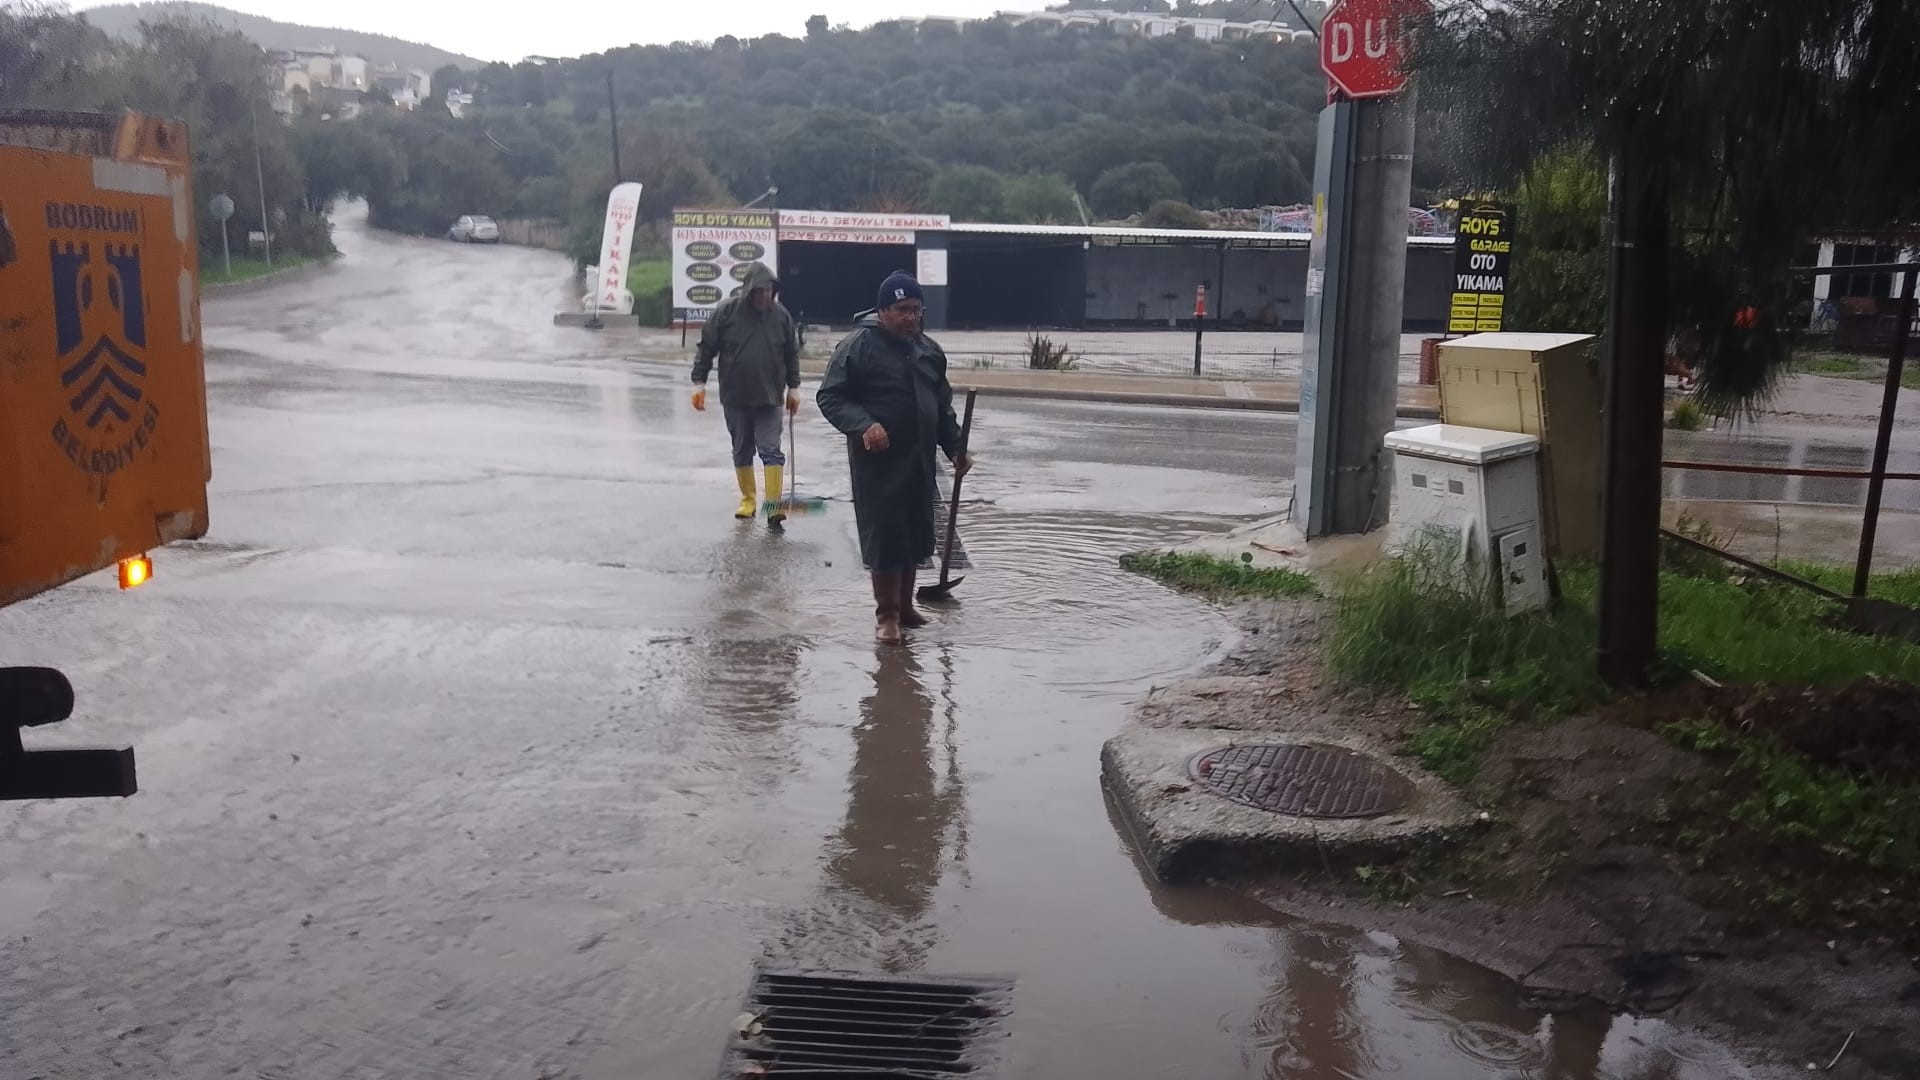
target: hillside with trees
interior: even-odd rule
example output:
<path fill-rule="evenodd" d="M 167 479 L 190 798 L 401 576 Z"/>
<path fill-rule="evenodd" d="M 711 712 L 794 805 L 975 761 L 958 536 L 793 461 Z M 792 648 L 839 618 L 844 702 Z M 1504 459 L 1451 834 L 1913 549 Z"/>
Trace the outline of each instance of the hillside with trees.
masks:
<path fill-rule="evenodd" d="M 563 219 L 572 225 L 576 258 L 591 257 L 612 172 L 610 96 L 619 123 L 623 177 L 646 183 L 643 217 L 659 222 L 674 205 L 735 205 L 777 188 L 774 204 L 800 208 L 944 211 L 960 219 L 1048 223 L 1127 219 L 1192 226 L 1200 209 L 1298 204 L 1309 197 L 1317 114 L 1326 100 L 1312 42 L 1207 42 L 1185 35 L 1151 38 L 1107 28 L 1064 30 L 992 20 L 959 24 L 894 22 L 859 31 L 831 27 L 823 16 L 796 17 L 795 36 L 719 37 L 710 43 L 625 47 L 578 58 L 438 69 L 434 82 L 455 81 L 476 97 L 456 118 L 437 99 L 410 113 L 372 96 L 348 122 L 300 94 L 288 124 L 265 122 L 278 77 L 264 52 L 221 22 L 172 19 L 141 24 L 137 43 L 118 43 L 87 15 L 15 7 L 13 37 L 32 23 L 32 88 L 9 78 L 6 94 L 62 107 L 136 107 L 187 115 L 209 153 L 201 188 L 239 174 L 224 155 L 258 113 L 267 155 L 284 157 L 268 187 L 284 213 L 311 215 L 338 195 L 364 196 L 381 227 L 435 235 L 464 213 Z M 199 50 L 248 71 L 186 78 L 140 75 L 154 64 L 172 71 L 202 63 L 180 50 Z M 1276 8 L 1231 0 L 1177 10 L 1259 21 Z M 1416 165 L 1416 188 L 1434 189 L 1441 177 L 1426 154 Z M 233 106 L 211 81 L 237 88 L 251 108 Z M 275 24 L 274 42 L 311 30 Z"/>
<path fill-rule="evenodd" d="M 710 44 L 630 47 L 564 61 L 486 65 L 476 78 L 477 118 L 508 146 L 560 144 L 571 126 L 575 151 L 566 157 L 571 215 L 581 228 L 580 251 L 592 252 L 598 204 L 612 178 L 608 139 L 609 76 L 621 131 L 625 176 L 648 184 L 644 215 L 657 220 L 671 205 L 722 205 L 778 188 L 778 205 L 828 209 L 926 210 L 974 220 L 1051 223 L 1130 218 L 1161 205 L 1159 217 L 1190 222 L 1188 209 L 1299 204 L 1309 199 L 1317 114 L 1325 104 L 1325 86 L 1312 42 L 1207 42 L 1184 36 L 1146 38 L 1105 29 L 1067 31 L 988 20 L 960 25 L 892 23 L 861 31 L 837 30 L 815 15 L 799 37 L 719 38 Z M 1422 155 L 1414 179 L 1423 194 L 1444 182 L 1432 158 Z"/>
<path fill-rule="evenodd" d="M 333 47 L 345 54 L 361 56 L 376 66 L 387 64 L 430 72 L 447 65 L 470 70 L 480 66 L 480 61 L 438 48 L 385 35 L 343 29 L 289 23 L 208 4 L 175 0 L 156 2 L 105 5 L 85 10 L 86 21 L 120 41 L 134 45 L 142 41 L 141 24 L 168 22 L 207 22 L 223 30 L 236 31 L 268 50 Z"/>
<path fill-rule="evenodd" d="M 192 143 L 195 191 L 202 205 L 215 193 L 228 193 L 237 205 L 234 223 L 243 246 L 247 232 L 271 221 L 275 252 L 313 256 L 332 253 L 328 223 L 307 199 L 307 176 L 294 133 L 278 122 L 270 107 L 278 79 L 261 48 L 243 35 L 205 23 L 169 22 L 143 25 L 138 42 L 120 42 L 85 20 L 45 6 L 0 6 L 0 105 L 111 112 L 127 108 L 186 120 Z M 220 251 L 218 224 L 203 219 L 200 239 L 208 255 Z M 267 194 L 264 212 L 259 194 L 263 185 Z"/>
<path fill-rule="evenodd" d="M 482 106 L 558 110 L 589 129 L 606 130 L 606 77 L 612 75 L 623 129 L 671 132 L 728 192 L 748 199 L 777 184 L 783 206 L 945 209 L 963 216 L 1008 216 L 1007 197 L 1031 218 L 1065 217 L 1056 201 L 1028 193 L 1038 177 L 1064 181 L 1099 216 L 1120 218 L 1166 198 L 1204 207 L 1297 203 L 1308 196 L 1316 114 L 1325 101 L 1314 49 L 1303 44 L 1217 44 L 1176 37 L 1149 40 L 1107 31 L 1067 32 L 983 22 L 954 27 L 884 24 L 862 32 L 832 31 L 816 16 L 805 37 L 719 38 L 709 46 L 634 47 L 555 64 L 488 65 L 479 78 Z M 968 195 L 951 209 L 933 205 L 936 196 Z M 635 179 L 648 179 L 643 158 L 634 158 Z"/>

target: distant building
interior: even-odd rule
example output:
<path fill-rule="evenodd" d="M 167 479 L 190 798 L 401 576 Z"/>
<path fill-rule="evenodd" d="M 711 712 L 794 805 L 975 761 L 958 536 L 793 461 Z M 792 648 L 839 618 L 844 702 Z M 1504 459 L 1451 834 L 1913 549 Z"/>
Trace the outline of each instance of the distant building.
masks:
<path fill-rule="evenodd" d="M 351 120 L 360 116 L 365 110 L 363 91 L 339 87 L 327 87 L 316 90 L 312 96 L 313 105 L 320 110 L 322 117 L 337 120 Z"/>
<path fill-rule="evenodd" d="M 464 116 L 466 110 L 474 104 L 474 95 L 469 92 L 463 92 L 456 89 L 449 89 L 445 95 L 445 104 L 450 114 L 457 118 Z"/>
<path fill-rule="evenodd" d="M 1197 284 L 1208 285 L 1208 330 L 1296 330 L 1304 325 L 1308 297 L 1310 233 L 1237 229 L 1150 229 L 1127 226 L 1054 226 L 954 222 L 947 216 L 782 209 L 768 255 L 782 274 L 782 303 L 806 321 L 843 326 L 871 303 L 870 266 L 944 266 L 938 279 L 922 279 L 930 329 L 1193 329 L 1189 303 Z M 1406 332 L 1430 332 L 1445 328 L 1452 287 L 1453 237 L 1408 235 L 1401 325 Z M 675 318 L 684 318 L 695 302 L 693 278 L 676 287 Z M 686 243 L 676 240 L 672 250 L 685 252 Z"/>
<path fill-rule="evenodd" d="M 328 87 L 364 92 L 372 87 L 370 66 L 362 56 L 342 54 L 331 45 L 283 50 L 277 54 L 282 72 L 282 92 L 290 93 L 296 89 L 303 89 L 311 93 Z"/>
<path fill-rule="evenodd" d="M 411 112 L 431 97 L 431 78 L 429 74 L 417 69 L 404 70 L 391 66 L 375 70 L 372 75 L 373 86 L 391 97 L 396 107 Z"/>
<path fill-rule="evenodd" d="M 1184 16 L 1162 13 L 1097 10 L 1055 10 L 1031 12 L 1002 12 L 994 17 L 1014 25 L 1026 25 L 1056 29 L 1088 29 L 1105 26 L 1119 33 L 1154 38 L 1173 36 L 1188 36 L 1207 41 L 1247 41 L 1277 43 L 1312 38 L 1310 31 L 1297 29 L 1280 19 L 1256 23 L 1232 22 L 1221 18 Z"/>

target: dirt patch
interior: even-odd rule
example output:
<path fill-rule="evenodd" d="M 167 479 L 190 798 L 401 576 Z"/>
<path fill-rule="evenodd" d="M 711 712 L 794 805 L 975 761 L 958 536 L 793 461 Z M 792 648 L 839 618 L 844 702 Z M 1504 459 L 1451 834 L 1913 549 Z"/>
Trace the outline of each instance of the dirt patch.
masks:
<path fill-rule="evenodd" d="M 1819 922 L 1756 900 L 1755 890 L 1784 871 L 1820 882 L 1826 873 L 1815 842 L 1793 849 L 1730 828 L 1723 811 L 1733 797 L 1726 762 L 1679 747 L 1655 732 L 1663 722 L 1708 717 L 1767 731 L 1839 768 L 1907 769 L 1920 716 L 1908 689 L 1862 684 L 1844 692 L 1756 694 L 1691 685 L 1615 703 L 1596 713 L 1549 724 L 1525 725 L 1502 734 L 1465 793 L 1493 822 L 1469 844 L 1423 851 L 1395 864 L 1242 883 L 1267 901 L 1301 916 L 1391 932 L 1465 957 L 1514 977 L 1543 1006 L 1597 999 L 1623 1010 L 1662 1015 L 1781 1065 L 1825 1067 L 1851 1035 L 1852 1041 L 1830 1076 L 1852 1078 L 1920 1077 L 1920 933 L 1901 907 Z M 1156 690 L 1139 706 L 1137 721 L 1154 726 L 1206 725 L 1254 731 L 1281 726 L 1364 734 L 1396 746 L 1426 721 L 1398 697 L 1335 684 L 1318 659 L 1325 609 L 1316 601 L 1263 602 L 1240 608 L 1246 636 L 1238 649 L 1203 677 Z M 1865 880 L 1856 872 L 1835 887 L 1879 893 L 1892 884 Z"/>
<path fill-rule="evenodd" d="M 1891 783 L 1920 784 L 1920 687 L 1875 678 L 1840 688 L 1770 688 L 1755 692 L 1724 692 L 1708 716 L 1730 728 L 1774 736 L 1796 753 L 1814 763 L 1838 769 L 1856 777 Z"/>

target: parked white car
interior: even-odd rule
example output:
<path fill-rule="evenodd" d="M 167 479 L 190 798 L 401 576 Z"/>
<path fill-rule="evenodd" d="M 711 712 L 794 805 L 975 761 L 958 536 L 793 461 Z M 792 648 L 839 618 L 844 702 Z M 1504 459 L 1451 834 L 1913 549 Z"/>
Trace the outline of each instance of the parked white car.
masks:
<path fill-rule="evenodd" d="M 498 226 L 490 217 L 479 215 L 466 215 L 459 218 L 448 233 L 449 239 L 457 242 L 476 243 L 498 243 L 500 238 Z"/>

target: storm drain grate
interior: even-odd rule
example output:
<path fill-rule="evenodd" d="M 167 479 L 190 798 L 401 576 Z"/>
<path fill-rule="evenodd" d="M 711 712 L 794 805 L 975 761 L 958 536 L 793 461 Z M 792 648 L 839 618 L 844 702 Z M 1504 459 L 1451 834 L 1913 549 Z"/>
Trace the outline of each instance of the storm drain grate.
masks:
<path fill-rule="evenodd" d="M 735 1026 L 720 1074 L 723 1080 L 789 1076 L 823 1080 L 933 1080 L 941 1077 L 995 1077 L 1012 981 L 916 976 L 910 979 L 813 972 L 784 972 L 757 970 L 743 1012 Z"/>
<path fill-rule="evenodd" d="M 1189 775 L 1201 787 L 1221 797 L 1255 808 L 1292 816 L 1320 818 L 1361 818 L 1378 816 L 1400 808 L 1412 797 L 1412 786 L 1404 777 L 1365 755 L 1333 747 L 1286 744 L 1234 745 L 1206 751 L 1189 760 Z"/>

